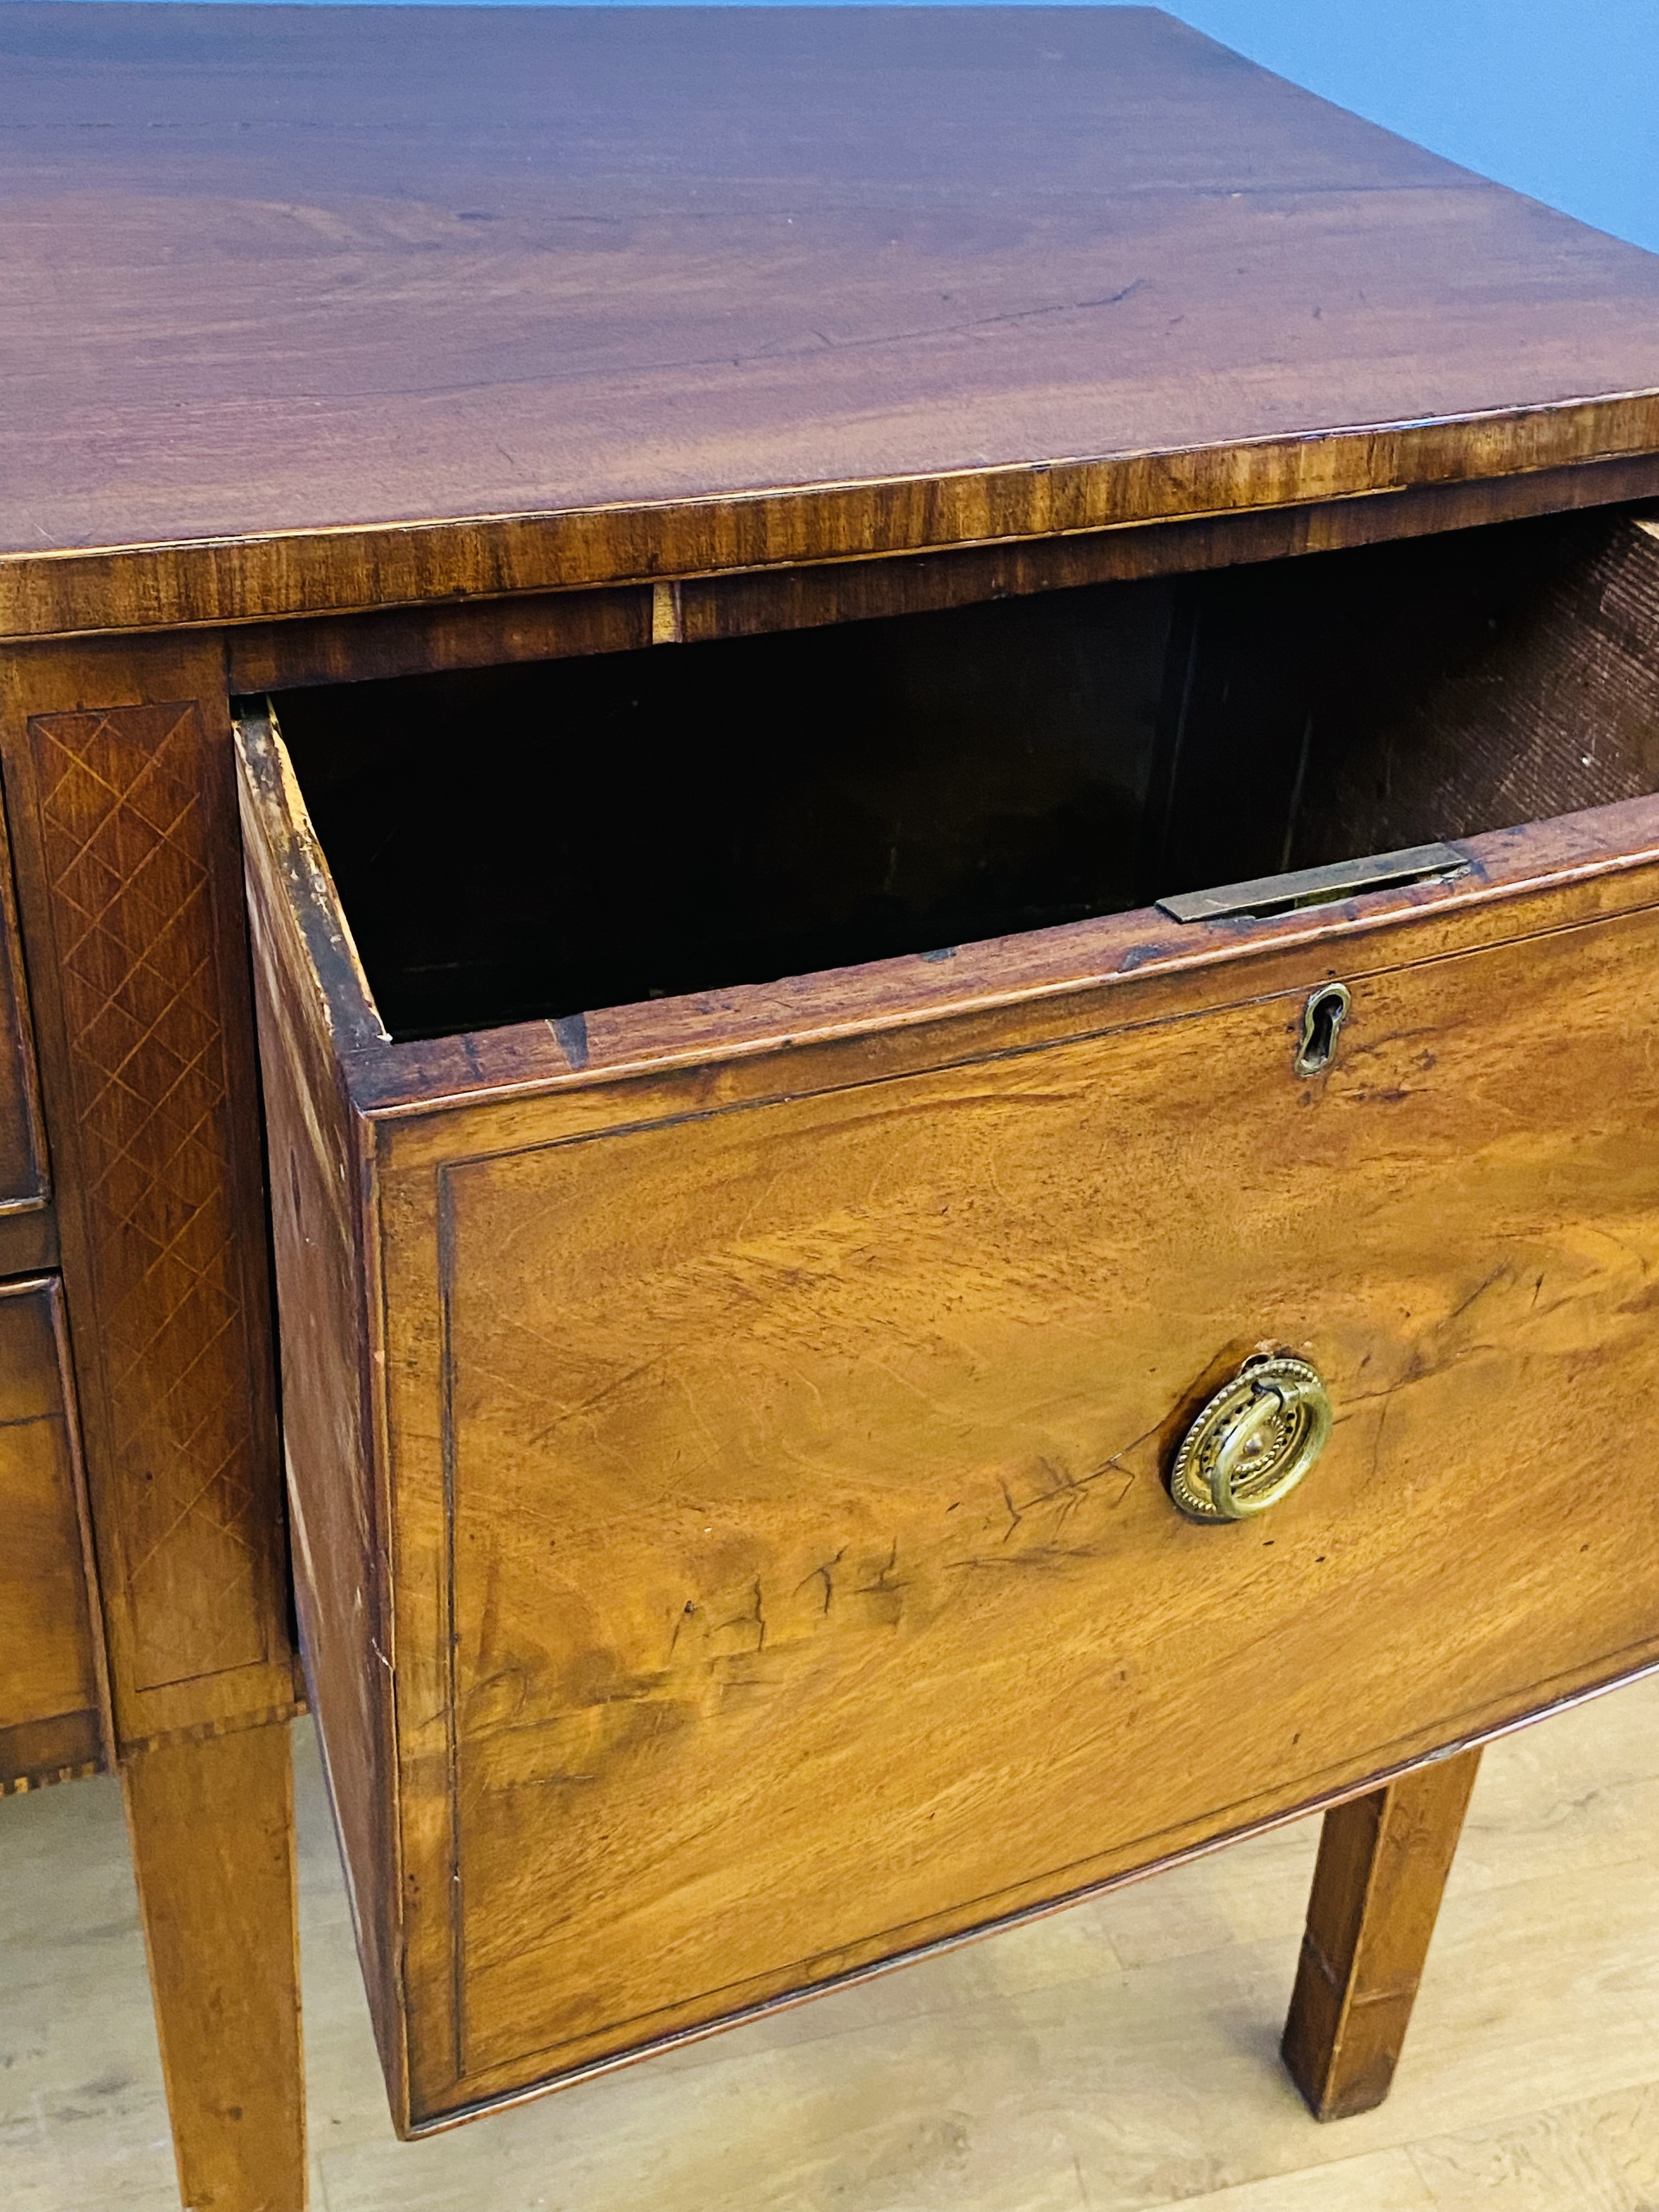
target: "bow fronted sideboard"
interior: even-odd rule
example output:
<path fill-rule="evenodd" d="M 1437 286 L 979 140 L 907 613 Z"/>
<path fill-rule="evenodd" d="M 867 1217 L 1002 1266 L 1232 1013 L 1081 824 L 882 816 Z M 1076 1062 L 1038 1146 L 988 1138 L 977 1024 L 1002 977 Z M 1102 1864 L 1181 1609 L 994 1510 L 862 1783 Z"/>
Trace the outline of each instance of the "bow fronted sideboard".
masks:
<path fill-rule="evenodd" d="M 394 2121 L 416 2136 L 1018 1919 L 1311 1809 L 1329 1808 L 1285 2055 L 1322 2118 L 1386 2094 L 1483 1741 L 1659 1662 L 1652 1278 L 1659 1237 L 1659 262 L 1346 115 L 1147 9 L 179 9 L 21 3 L 0 9 L 8 313 L 0 331 L 0 1775 L 9 1788 L 121 1772 L 185 2203 L 297 2212 L 306 2191 L 287 1723 L 316 1715 Z"/>

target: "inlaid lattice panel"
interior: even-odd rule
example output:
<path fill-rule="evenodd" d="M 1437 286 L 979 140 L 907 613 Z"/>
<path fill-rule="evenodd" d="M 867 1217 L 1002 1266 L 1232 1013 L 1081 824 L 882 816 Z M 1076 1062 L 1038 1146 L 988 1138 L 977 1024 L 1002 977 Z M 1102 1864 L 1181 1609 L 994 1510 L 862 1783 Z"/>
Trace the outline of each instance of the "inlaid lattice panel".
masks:
<path fill-rule="evenodd" d="M 213 880 L 212 769 L 198 709 L 189 702 L 35 716 L 29 723 L 76 1130 L 79 1193 L 97 1310 L 94 1340 L 80 1346 L 83 1367 L 100 1396 L 132 1631 L 135 1686 L 148 1689 L 267 1658 L 258 1491 L 265 1443 L 238 1222 L 237 1117 L 252 1117 L 252 1099 L 232 1095 L 224 1024 L 228 977 Z"/>

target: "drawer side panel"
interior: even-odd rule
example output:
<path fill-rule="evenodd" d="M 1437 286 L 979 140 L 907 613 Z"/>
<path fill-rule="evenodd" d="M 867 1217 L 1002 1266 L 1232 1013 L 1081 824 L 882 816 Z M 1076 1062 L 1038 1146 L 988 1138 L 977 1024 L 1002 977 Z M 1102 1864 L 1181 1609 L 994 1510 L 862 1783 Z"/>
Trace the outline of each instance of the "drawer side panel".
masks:
<path fill-rule="evenodd" d="M 274 823 L 241 782 L 250 931 L 263 1079 L 273 1245 L 278 1286 L 282 1424 L 301 1654 L 344 1860 L 357 1939 L 394 2110 L 400 2105 L 403 2055 L 396 1995 L 398 1896 L 392 1838 L 395 1815 L 386 1691 L 391 1638 L 384 1625 L 381 1528 L 375 1503 L 368 1399 L 370 1359 L 361 1129 L 347 1103 L 283 872 L 290 856 L 270 843 Z"/>

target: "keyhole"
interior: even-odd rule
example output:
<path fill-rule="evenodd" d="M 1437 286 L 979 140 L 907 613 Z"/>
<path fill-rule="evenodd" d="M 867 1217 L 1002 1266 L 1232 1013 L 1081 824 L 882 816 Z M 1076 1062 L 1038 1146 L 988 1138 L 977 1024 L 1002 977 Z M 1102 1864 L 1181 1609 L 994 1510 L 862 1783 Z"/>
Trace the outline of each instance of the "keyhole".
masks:
<path fill-rule="evenodd" d="M 1339 983 L 1321 988 L 1311 994 L 1304 1009 L 1300 1042 L 1295 1062 L 1295 1073 L 1299 1076 L 1311 1076 L 1325 1070 L 1335 1055 L 1340 1031 L 1350 1011 L 1351 1000 L 1347 988 Z"/>

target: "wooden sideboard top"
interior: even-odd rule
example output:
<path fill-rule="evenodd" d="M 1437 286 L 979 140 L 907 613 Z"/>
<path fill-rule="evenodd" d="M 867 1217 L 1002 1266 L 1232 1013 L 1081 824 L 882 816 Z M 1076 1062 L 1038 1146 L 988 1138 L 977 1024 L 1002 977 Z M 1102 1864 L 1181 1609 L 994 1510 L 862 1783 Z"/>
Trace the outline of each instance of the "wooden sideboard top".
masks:
<path fill-rule="evenodd" d="M 207 623 L 902 552 L 1450 483 L 1659 449 L 1659 262 L 1331 107 L 1150 9 L 426 9 L 46 4 L 0 5 L 0 246 L 7 310 L 0 333 L 0 636 Z"/>

